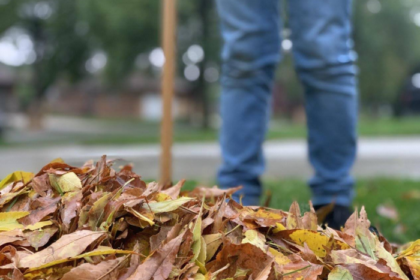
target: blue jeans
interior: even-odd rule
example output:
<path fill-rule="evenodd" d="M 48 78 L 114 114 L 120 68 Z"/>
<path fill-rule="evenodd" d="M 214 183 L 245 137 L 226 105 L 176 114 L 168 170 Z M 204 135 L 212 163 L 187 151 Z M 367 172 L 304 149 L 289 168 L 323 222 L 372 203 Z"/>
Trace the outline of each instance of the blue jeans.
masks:
<path fill-rule="evenodd" d="M 312 200 L 315 206 L 334 202 L 345 207 L 352 203 L 354 182 L 350 174 L 355 159 L 357 139 L 357 99 L 355 58 L 352 52 L 351 27 L 351 0 L 288 0 L 289 24 L 292 33 L 293 53 L 296 70 L 305 90 L 306 107 L 308 131 L 309 158 L 315 172 L 314 176 L 309 182 L 312 192 Z M 221 20 L 221 30 L 224 41 L 223 56 L 221 107 L 222 125 L 220 134 L 223 162 L 218 174 L 219 185 L 224 188 L 243 185 L 244 205 L 258 205 L 262 187 L 259 179 L 265 170 L 262 146 L 267 129 L 270 114 L 271 92 L 276 66 L 282 57 L 280 49 L 281 20 L 279 0 L 217 0 L 218 10 Z"/>

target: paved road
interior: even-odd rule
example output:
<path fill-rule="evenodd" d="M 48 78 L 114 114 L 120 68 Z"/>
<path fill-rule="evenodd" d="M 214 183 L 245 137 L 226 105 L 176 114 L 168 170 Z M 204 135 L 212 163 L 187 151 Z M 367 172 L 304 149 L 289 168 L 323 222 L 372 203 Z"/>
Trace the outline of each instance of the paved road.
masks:
<path fill-rule="evenodd" d="M 14 148 L 0 148 L 0 178 L 15 170 L 38 171 L 44 164 L 57 157 L 61 157 L 71 164 L 78 165 L 89 159 L 98 159 L 101 155 L 106 154 L 111 158 L 120 158 L 119 164 L 130 162 L 135 165 L 135 170 L 145 178 L 158 178 L 159 145 L 125 146 L 95 146 L 63 145 L 65 146 Z M 390 177 L 399 177 L 420 179 L 420 137 L 407 137 L 405 138 L 364 138 L 360 140 L 359 149 L 359 157 L 353 173 L 358 177 L 364 178 L 381 176 Z M 214 175 L 220 162 L 220 150 L 217 143 L 191 143 L 187 144 L 176 144 L 173 151 L 174 157 L 174 179 L 182 178 L 197 179 L 203 182 L 210 182 L 214 180 Z M 270 178 L 307 178 L 312 172 L 307 160 L 307 150 L 305 141 L 299 140 L 289 140 L 285 141 L 268 141 L 265 146 L 265 152 L 267 159 L 267 171 L 265 177 Z"/>

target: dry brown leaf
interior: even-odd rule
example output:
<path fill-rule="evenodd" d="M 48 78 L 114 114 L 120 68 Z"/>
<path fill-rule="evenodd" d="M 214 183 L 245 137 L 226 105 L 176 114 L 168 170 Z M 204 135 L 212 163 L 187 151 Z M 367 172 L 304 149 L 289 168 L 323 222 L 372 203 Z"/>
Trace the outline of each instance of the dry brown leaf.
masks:
<path fill-rule="evenodd" d="M 180 234 L 179 236 L 171 240 L 167 243 L 162 245 L 159 249 L 145 260 L 128 279 L 131 280 L 163 280 L 167 279 L 172 270 L 173 265 L 179 248 L 185 234 Z"/>
<path fill-rule="evenodd" d="M 380 234 L 373 234 L 369 231 L 370 223 L 364 208 L 350 217 L 342 231 L 321 228 L 312 205 L 309 212 L 301 213 L 298 203 L 293 203 L 288 212 L 264 207 L 245 207 L 232 200 L 227 201 L 230 195 L 239 189 L 198 188 L 191 192 L 180 193 L 184 180 L 166 189 L 164 185 L 152 182 L 146 185 L 134 171 L 131 165 L 126 165 L 116 172 L 112 167 L 113 162 L 104 156 L 95 164 L 92 160 L 79 168 L 67 165 L 62 160 L 51 162 L 32 178 L 32 174 L 12 173 L 0 188 L 0 279 L 46 279 L 50 280 L 71 279 L 210 280 L 228 279 L 241 280 L 287 280 L 296 279 L 315 280 L 386 279 L 395 280 L 420 279 L 420 246 L 418 241 L 399 250 L 397 246 L 393 246 Z M 377 211 L 382 215 L 395 220 L 399 218 L 395 210 L 381 204 Z M 394 253 L 401 252 L 396 259 Z"/>
<path fill-rule="evenodd" d="M 76 267 L 72 269 L 61 278 L 63 280 L 75 280 L 73 279 L 82 280 L 112 280 L 117 279 L 118 275 L 120 272 L 118 268 L 125 259 L 126 261 L 126 257 L 121 257 L 114 260 L 103 261 L 97 264 L 86 263 Z"/>
<path fill-rule="evenodd" d="M 32 268 L 41 266 L 55 261 L 64 259 L 76 256 L 80 254 L 90 245 L 95 241 L 104 236 L 104 232 L 95 232 L 87 230 L 83 230 L 81 231 L 77 231 L 71 234 L 66 235 L 62 237 L 52 245 L 39 252 L 24 258 L 19 262 L 19 267 L 26 268 Z"/>
<path fill-rule="evenodd" d="M 57 202 L 61 200 L 58 196 L 57 198 L 49 202 L 51 203 L 47 205 L 31 211 L 29 215 L 22 218 L 18 220 L 21 224 L 26 225 L 32 225 L 40 221 L 50 214 L 55 212 L 57 209 Z"/>

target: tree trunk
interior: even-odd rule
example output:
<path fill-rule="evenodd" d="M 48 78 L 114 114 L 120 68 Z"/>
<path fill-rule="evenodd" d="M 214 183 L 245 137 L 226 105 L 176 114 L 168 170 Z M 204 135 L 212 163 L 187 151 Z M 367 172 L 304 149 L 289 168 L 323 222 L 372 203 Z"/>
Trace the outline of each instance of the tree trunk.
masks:
<path fill-rule="evenodd" d="M 37 59 L 32 66 L 32 84 L 34 91 L 34 95 L 27 109 L 27 115 L 29 119 L 29 123 L 28 125 L 30 130 L 41 130 L 43 127 L 43 117 L 44 117 L 46 108 L 44 100 L 45 94 L 53 78 L 56 73 L 50 73 L 46 71 L 44 58 L 46 37 L 44 29 L 44 22 L 37 18 L 31 20 L 31 35 L 33 39 L 35 51 L 37 55 Z"/>
<path fill-rule="evenodd" d="M 209 54 L 209 42 L 208 38 L 209 34 L 209 17 L 210 7 L 211 3 L 210 0 L 201 0 L 199 6 L 199 13 L 201 21 L 201 27 L 202 31 L 200 41 L 201 41 L 201 45 L 204 51 L 204 58 L 200 65 L 200 76 L 198 82 L 198 87 L 197 91 L 199 94 L 200 99 L 199 101 L 202 112 L 202 121 L 201 125 L 203 129 L 208 129 L 210 126 L 210 104 L 207 91 L 208 88 L 205 79 L 204 74 L 206 67 L 207 62 L 207 58 Z"/>
<path fill-rule="evenodd" d="M 45 105 L 43 101 L 45 101 L 42 99 L 35 99 L 29 106 L 27 111 L 28 123 L 28 127 L 30 130 L 37 131 L 42 130 L 44 127 L 43 122 L 45 114 Z"/>

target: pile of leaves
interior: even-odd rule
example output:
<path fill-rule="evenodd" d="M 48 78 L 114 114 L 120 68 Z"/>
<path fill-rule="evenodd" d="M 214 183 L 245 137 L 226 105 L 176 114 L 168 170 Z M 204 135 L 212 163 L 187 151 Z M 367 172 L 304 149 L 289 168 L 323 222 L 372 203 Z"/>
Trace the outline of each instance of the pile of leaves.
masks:
<path fill-rule="evenodd" d="M 190 192 L 181 192 L 183 181 L 173 186 L 166 187 L 154 182 L 146 184 L 129 166 L 121 167 L 118 172 L 111 168 L 113 162 L 104 157 L 96 163 L 89 161 L 80 168 L 67 165 L 61 160 L 56 160 L 43 167 L 39 173 L 14 172 L 0 183 L 0 279 L 138 279 L 142 280 L 185 279 L 207 280 L 230 279 L 251 279 L 255 280 L 282 279 L 392 279 L 420 279 L 420 240 L 399 248 L 390 244 L 384 237 L 369 230 L 370 223 L 364 210 L 354 213 L 340 231 L 319 227 L 314 209 L 301 215 L 298 204 L 294 202 L 288 212 L 261 207 L 245 207 L 228 198 L 238 189 L 221 190 L 217 188 L 198 188 Z"/>

